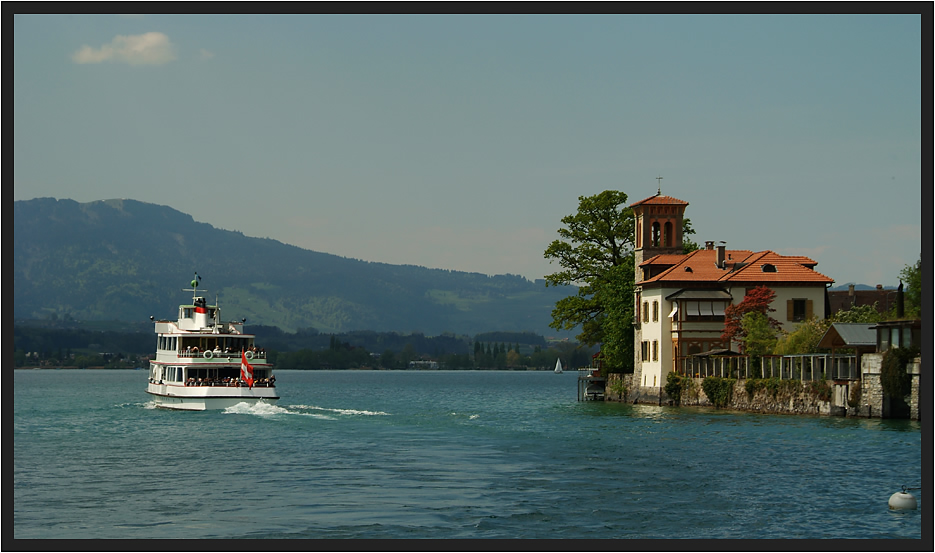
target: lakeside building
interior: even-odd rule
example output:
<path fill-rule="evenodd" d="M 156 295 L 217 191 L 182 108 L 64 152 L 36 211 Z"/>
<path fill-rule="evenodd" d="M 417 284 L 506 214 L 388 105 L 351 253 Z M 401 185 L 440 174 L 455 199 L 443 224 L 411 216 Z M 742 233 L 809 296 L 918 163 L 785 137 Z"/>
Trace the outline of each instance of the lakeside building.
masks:
<path fill-rule="evenodd" d="M 828 290 L 831 314 L 851 309 L 855 307 L 872 306 L 880 313 L 885 315 L 895 308 L 898 289 L 894 287 L 886 288 L 878 283 L 875 288 L 870 290 L 857 290 L 854 284 L 850 284 L 847 290 Z"/>
<path fill-rule="evenodd" d="M 683 253 L 682 219 L 689 202 L 658 194 L 630 205 L 635 217 L 634 366 L 633 380 L 637 402 L 652 402 L 659 399 L 669 372 L 676 370 L 681 359 L 694 354 L 723 350 L 740 351 L 740 344 L 722 340 L 726 306 L 741 302 L 748 291 L 762 285 L 769 287 L 776 295 L 771 306 L 776 311 L 770 315 L 781 322 L 783 330 L 792 331 L 797 324 L 811 317 L 825 318 L 830 315 L 827 290 L 834 280 L 814 270 L 818 262 L 804 256 L 786 256 L 770 251 L 728 250 L 725 243 L 706 242 L 704 248 L 687 254 Z"/>

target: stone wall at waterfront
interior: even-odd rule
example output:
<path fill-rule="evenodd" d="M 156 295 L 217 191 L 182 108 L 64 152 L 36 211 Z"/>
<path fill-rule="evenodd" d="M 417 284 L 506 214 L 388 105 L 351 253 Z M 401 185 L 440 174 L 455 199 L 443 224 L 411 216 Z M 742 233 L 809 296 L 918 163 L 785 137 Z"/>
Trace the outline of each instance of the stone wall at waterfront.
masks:
<path fill-rule="evenodd" d="M 881 378 L 881 371 L 883 354 L 873 353 L 863 355 L 861 361 L 861 380 L 860 397 L 857 406 L 849 408 L 848 414 L 852 416 L 869 417 L 883 417 L 884 399 Z"/>
<path fill-rule="evenodd" d="M 826 415 L 831 413 L 831 399 L 823 399 L 818 387 L 822 383 L 830 389 L 831 383 L 823 381 L 817 383 L 794 380 L 783 381 L 774 390 L 762 386 L 754 387 L 747 391 L 747 380 L 737 380 L 733 385 L 729 402 L 724 408 L 729 409 L 764 413 L 787 414 Z M 692 378 L 682 392 L 681 405 L 690 406 L 712 406 L 702 387 L 702 378 Z M 668 397 L 664 404 L 669 404 Z"/>
<path fill-rule="evenodd" d="M 724 408 L 739 410 L 768 413 L 787 414 L 831 414 L 832 403 L 829 399 L 821 399 L 814 383 L 789 380 L 775 389 L 760 389 L 752 390 L 752 395 L 746 390 L 746 380 L 737 380 L 733 385 L 730 403 Z M 633 375 L 625 374 L 609 374 L 604 398 L 609 401 L 625 401 L 631 403 L 665 405 L 672 405 L 673 401 L 667 396 L 662 388 L 633 387 Z M 682 392 L 681 406 L 712 406 L 702 387 L 702 378 L 688 379 Z M 829 390 L 833 383 L 827 382 Z"/>
<path fill-rule="evenodd" d="M 915 420 L 921 420 L 921 405 L 923 400 L 921 398 L 921 357 L 917 357 L 911 365 L 909 370 L 912 377 L 910 411 L 910 419 Z"/>
<path fill-rule="evenodd" d="M 850 416 L 879 418 L 888 416 L 887 402 L 884 397 L 880 376 L 883 354 L 865 354 L 861 361 L 861 381 L 804 381 L 796 380 L 768 381 L 753 381 L 748 391 L 747 381 L 738 379 L 733 385 L 730 402 L 724 409 L 731 409 L 763 413 Z M 631 403 L 658 405 L 674 405 L 673 401 L 665 394 L 664 387 L 650 388 L 635 385 L 637 381 L 634 374 L 608 374 L 604 400 Z M 921 357 L 912 362 L 907 371 L 912 375 L 912 390 L 910 398 L 910 419 L 921 420 Z M 712 406 L 702 387 L 703 378 L 694 378 L 686 381 L 681 397 L 681 406 Z"/>
<path fill-rule="evenodd" d="M 631 373 L 627 374 L 611 373 L 607 375 L 605 390 L 605 401 L 626 402 L 630 402 L 630 392 L 633 388 L 634 375 Z"/>
<path fill-rule="evenodd" d="M 848 416 L 870 417 L 879 418 L 889 416 L 889 404 L 884 395 L 881 379 L 881 371 L 883 354 L 879 353 L 864 354 L 861 361 L 861 379 L 859 400 L 847 409 Z M 909 398 L 910 420 L 921 420 L 922 389 L 921 384 L 921 357 L 918 357 L 907 366 L 907 371 L 911 376 L 911 390 Z"/>

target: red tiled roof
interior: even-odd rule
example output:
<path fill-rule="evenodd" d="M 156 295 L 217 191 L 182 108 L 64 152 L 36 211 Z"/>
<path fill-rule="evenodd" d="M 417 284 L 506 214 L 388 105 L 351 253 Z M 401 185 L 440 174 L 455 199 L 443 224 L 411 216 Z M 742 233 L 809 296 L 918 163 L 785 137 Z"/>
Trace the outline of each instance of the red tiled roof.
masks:
<path fill-rule="evenodd" d="M 783 256 L 769 250 L 755 253 L 744 250 L 725 250 L 725 269 L 716 267 L 717 251 L 701 249 L 686 255 L 659 255 L 640 265 L 674 265 L 652 278 L 644 280 L 641 284 L 676 282 L 758 283 L 763 282 L 790 283 L 832 283 L 832 279 L 806 266 L 818 263 L 804 256 Z"/>
<path fill-rule="evenodd" d="M 668 196 L 658 194 L 629 205 L 630 208 L 640 205 L 654 204 L 661 205 L 688 205 L 688 202 Z"/>
<path fill-rule="evenodd" d="M 641 263 L 640 266 L 649 265 L 673 265 L 682 260 L 685 256 L 685 254 L 660 254 L 646 260 Z"/>

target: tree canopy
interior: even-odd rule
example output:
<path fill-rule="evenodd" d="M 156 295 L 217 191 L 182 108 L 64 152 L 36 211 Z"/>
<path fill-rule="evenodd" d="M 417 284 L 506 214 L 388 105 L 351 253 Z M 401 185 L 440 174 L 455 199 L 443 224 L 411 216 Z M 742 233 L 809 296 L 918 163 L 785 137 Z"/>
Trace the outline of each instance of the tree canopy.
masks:
<path fill-rule="evenodd" d="M 777 341 L 777 329 L 770 322 L 768 316 L 758 311 L 751 311 L 744 314 L 741 320 L 741 325 L 745 334 L 744 341 L 744 353 L 754 357 L 772 354 Z"/>
<path fill-rule="evenodd" d="M 914 316 L 921 317 L 921 292 L 922 288 L 921 273 L 921 256 L 914 266 L 905 266 L 900 273 L 900 279 L 905 285 L 905 314 L 908 316 Z"/>
<path fill-rule="evenodd" d="M 700 245 L 689 238 L 689 236 L 695 234 L 695 231 L 692 226 L 689 218 L 683 218 L 683 227 L 682 231 L 683 239 L 682 238 L 683 246 L 683 253 L 686 254 L 693 252 L 700 249 Z"/>
<path fill-rule="evenodd" d="M 577 212 L 561 219 L 565 227 L 558 230 L 560 238 L 552 242 L 544 253 L 544 257 L 558 263 L 562 269 L 545 277 L 547 286 L 579 285 L 578 294 L 558 300 L 552 312 L 552 328 L 570 330 L 581 325 L 581 332 L 576 338 L 589 346 L 605 341 L 604 329 L 608 303 L 612 296 L 621 295 L 626 299 L 626 306 L 615 310 L 615 316 L 626 317 L 626 325 L 632 322 L 634 216 L 627 204 L 627 195 L 623 192 L 608 190 L 593 196 L 580 196 Z M 605 290 L 612 282 L 614 286 L 613 294 L 609 288 Z M 632 343 L 632 329 L 628 340 Z M 618 271 L 611 270 L 617 267 L 624 267 Z"/>

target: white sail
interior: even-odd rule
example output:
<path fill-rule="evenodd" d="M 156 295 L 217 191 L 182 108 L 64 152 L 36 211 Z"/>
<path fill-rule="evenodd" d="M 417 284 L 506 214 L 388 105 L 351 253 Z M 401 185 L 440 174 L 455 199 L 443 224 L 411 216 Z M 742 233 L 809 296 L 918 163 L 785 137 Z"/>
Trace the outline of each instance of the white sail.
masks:
<path fill-rule="evenodd" d="M 563 370 L 560 358 L 558 359 L 557 359 L 554 371 L 556 373 L 561 373 L 564 371 Z"/>

